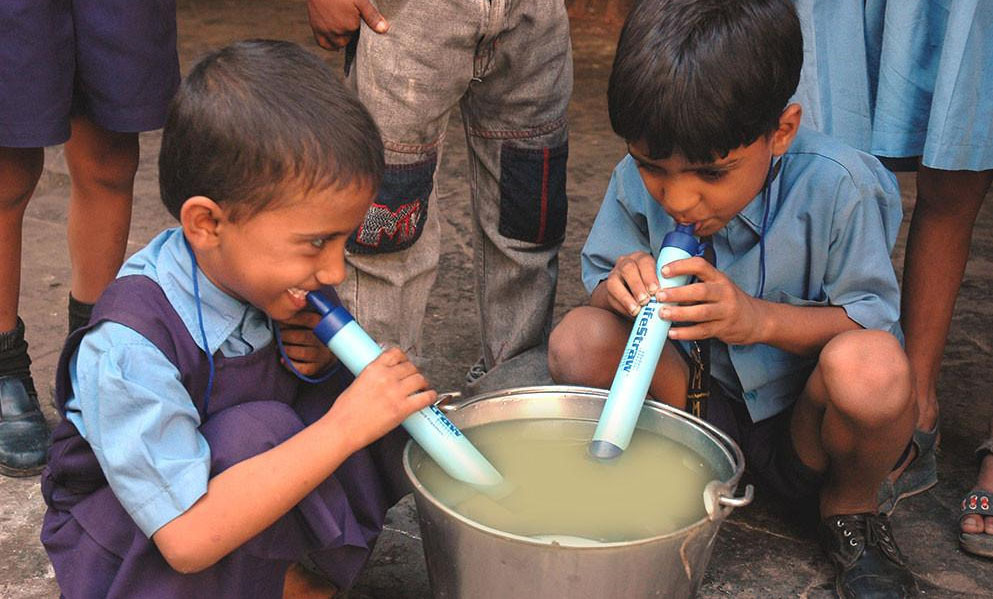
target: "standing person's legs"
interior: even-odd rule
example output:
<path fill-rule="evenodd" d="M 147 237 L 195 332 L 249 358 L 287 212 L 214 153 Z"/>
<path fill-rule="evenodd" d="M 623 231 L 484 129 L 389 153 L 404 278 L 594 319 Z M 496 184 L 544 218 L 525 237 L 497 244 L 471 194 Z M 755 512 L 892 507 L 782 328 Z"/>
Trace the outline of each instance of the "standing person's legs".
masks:
<path fill-rule="evenodd" d="M 470 373 L 470 381 L 496 365 L 546 342 L 550 331 L 558 271 L 558 252 L 565 234 L 567 205 L 566 190 L 566 167 L 568 152 L 566 110 L 571 96 L 573 76 L 568 17 L 562 2 L 492 0 L 486 32 L 476 54 L 473 81 L 461 105 L 470 153 L 470 182 L 472 190 L 477 305 L 482 319 L 482 363 Z"/>
<path fill-rule="evenodd" d="M 138 134 L 113 132 L 95 124 L 86 116 L 77 116 L 72 119 L 72 134 L 64 149 L 71 177 L 71 189 L 67 231 L 72 273 L 69 322 L 70 332 L 86 323 L 92 306 L 106 287 L 114 278 L 124 259 L 130 224 L 133 196 L 133 185 L 139 158 Z"/>
<path fill-rule="evenodd" d="M 44 157 L 42 148 L 0 148 L 0 226 L 0 293 L 0 474 L 15 476 L 26 476 L 38 473 L 44 465 L 48 431 L 38 405 L 36 393 L 30 373 L 30 360 L 24 335 L 24 325 L 17 315 L 20 286 L 22 231 L 24 212 L 42 172 Z"/>
<path fill-rule="evenodd" d="M 422 324 L 430 290 L 435 280 L 441 239 L 435 188 L 435 175 L 451 110 L 465 92 L 472 76 L 472 61 L 486 2 L 469 7 L 458 0 L 433 0 L 422 2 L 381 1 L 376 5 L 392 25 L 387 35 L 375 35 L 363 23 L 357 53 L 348 80 L 379 126 L 384 139 L 386 168 L 380 190 L 364 221 L 348 243 L 348 275 L 337 291 L 348 308 L 377 341 L 398 346 L 410 354 L 419 354 Z"/>
<path fill-rule="evenodd" d="M 61 143 L 69 137 L 69 115 L 72 93 L 74 64 L 71 8 L 67 3 L 35 0 L 8 0 L 0 3 L 0 30 L 5 32 L 4 42 L 0 46 L 0 204 L 0 473 L 11 475 L 30 475 L 39 472 L 44 464 L 48 433 L 38 403 L 31 375 L 23 322 L 17 317 L 20 288 L 23 213 L 41 175 L 44 160 L 43 147 Z"/>
<path fill-rule="evenodd" d="M 917 198 L 909 229 L 903 278 L 902 323 L 906 338 L 906 350 L 911 366 L 914 393 L 918 408 L 917 429 L 925 431 L 933 430 L 937 422 L 939 408 L 936 393 L 936 384 L 955 302 L 969 255 L 973 225 L 993 178 L 993 171 L 948 171 L 932 169 L 921 165 L 917 176 Z"/>
<path fill-rule="evenodd" d="M 943 353 L 956 299 L 969 255 L 973 227 L 979 210 L 993 180 L 993 171 L 945 171 L 920 165 L 917 178 L 917 198 L 909 229 L 903 275 L 901 319 L 906 339 L 906 350 L 911 367 L 912 389 L 918 412 L 912 453 L 904 468 L 897 469 L 880 491 L 881 509 L 891 511 L 900 499 L 926 490 L 937 482 L 935 451 L 939 434 L 938 425 L 939 408 L 936 389 Z"/>

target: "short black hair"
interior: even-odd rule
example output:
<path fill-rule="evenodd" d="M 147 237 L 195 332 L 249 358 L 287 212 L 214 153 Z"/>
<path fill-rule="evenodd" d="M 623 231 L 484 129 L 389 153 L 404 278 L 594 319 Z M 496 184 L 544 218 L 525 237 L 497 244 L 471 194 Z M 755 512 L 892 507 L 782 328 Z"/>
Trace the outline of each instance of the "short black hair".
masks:
<path fill-rule="evenodd" d="M 646 141 L 651 158 L 666 158 L 676 151 L 695 163 L 710 162 L 777 129 L 778 120 L 798 84 L 803 58 L 802 37 L 798 18 L 790 0 L 641 0 L 628 15 L 619 40 L 608 88 L 609 115 L 614 132 L 629 142 Z"/>
<path fill-rule="evenodd" d="M 183 81 L 169 108 L 159 159 L 159 179 L 162 202 L 177 220 L 186 199 L 202 194 L 226 208 L 231 219 L 250 217 L 285 200 L 283 192 L 343 188 L 355 181 L 367 181 L 374 187 L 379 186 L 384 166 L 383 146 L 380 133 L 368 111 L 322 60 L 292 42 L 248 39 L 211 52 L 200 59 Z"/>

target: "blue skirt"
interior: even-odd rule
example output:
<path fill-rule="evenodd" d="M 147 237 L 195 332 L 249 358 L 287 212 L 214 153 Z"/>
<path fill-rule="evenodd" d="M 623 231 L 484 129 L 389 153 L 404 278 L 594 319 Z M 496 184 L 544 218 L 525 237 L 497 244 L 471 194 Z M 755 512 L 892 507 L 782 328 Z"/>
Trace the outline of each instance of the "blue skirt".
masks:
<path fill-rule="evenodd" d="M 804 106 L 804 123 L 834 136 L 851 145 L 878 156 L 897 158 L 921 156 L 924 165 L 940 170 L 993 170 L 993 63 L 993 0 L 795 0 L 804 36 L 804 67 L 794 100 Z"/>

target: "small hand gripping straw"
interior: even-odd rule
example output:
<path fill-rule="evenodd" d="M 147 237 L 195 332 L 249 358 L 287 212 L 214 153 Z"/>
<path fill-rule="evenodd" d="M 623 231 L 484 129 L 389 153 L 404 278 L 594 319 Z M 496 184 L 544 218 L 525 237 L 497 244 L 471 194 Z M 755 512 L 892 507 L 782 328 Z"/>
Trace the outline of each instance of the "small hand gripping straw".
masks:
<path fill-rule="evenodd" d="M 456 479 L 482 488 L 495 487 L 503 482 L 503 477 L 448 418 L 436 406 L 430 406 L 417 411 L 401 423 L 414 439 L 447 474 Z M 382 349 L 358 324 L 346 309 L 316 291 L 307 293 L 307 301 L 323 317 L 314 330 L 317 337 L 328 346 L 338 359 L 356 376 L 371 362 L 382 353 Z"/>
<path fill-rule="evenodd" d="M 612 459 L 621 455 L 628 447 L 672 322 L 660 318 L 658 312 L 669 303 L 660 303 L 653 297 L 638 313 L 623 353 L 588 450 L 589 454 L 598 459 Z M 690 280 L 688 275 L 665 278 L 661 275 L 662 268 L 671 262 L 701 254 L 701 245 L 693 235 L 694 225 L 679 225 L 665 236 L 657 262 L 657 273 L 661 288 L 671 288 L 684 285 Z"/>

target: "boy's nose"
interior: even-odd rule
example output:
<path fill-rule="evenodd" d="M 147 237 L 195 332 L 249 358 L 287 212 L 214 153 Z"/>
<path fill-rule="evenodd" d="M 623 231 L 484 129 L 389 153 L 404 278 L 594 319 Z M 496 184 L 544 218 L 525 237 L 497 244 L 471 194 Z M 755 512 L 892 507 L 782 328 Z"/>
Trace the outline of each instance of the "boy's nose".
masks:
<path fill-rule="evenodd" d="M 665 209 L 674 219 L 679 220 L 684 217 L 689 217 L 693 209 L 699 202 L 699 195 L 691 190 L 674 188 L 665 190 L 662 204 Z"/>
<path fill-rule="evenodd" d="M 331 251 L 325 252 L 327 256 L 322 256 L 316 272 L 315 277 L 321 285 L 330 285 L 334 286 L 339 284 L 345 279 L 345 261 L 343 252 L 337 252 Z"/>

